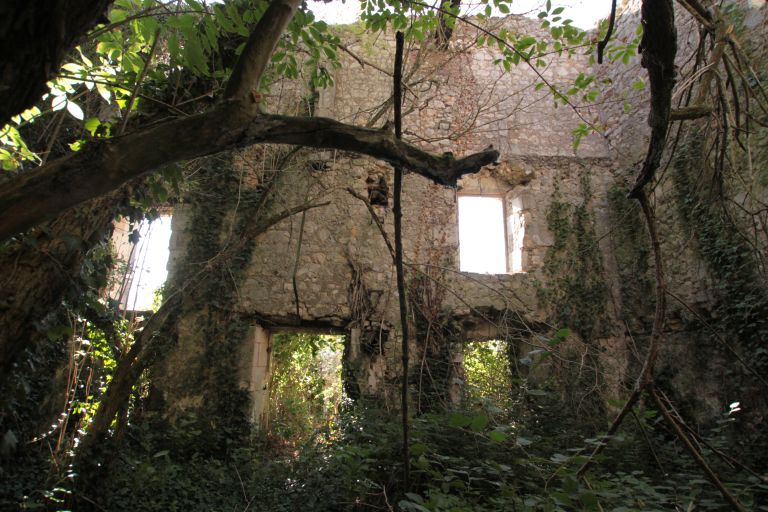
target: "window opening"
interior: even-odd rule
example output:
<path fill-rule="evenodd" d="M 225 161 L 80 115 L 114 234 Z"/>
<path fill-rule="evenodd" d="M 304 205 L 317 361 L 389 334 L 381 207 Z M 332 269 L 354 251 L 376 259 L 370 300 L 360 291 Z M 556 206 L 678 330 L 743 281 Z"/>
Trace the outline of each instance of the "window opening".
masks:
<path fill-rule="evenodd" d="M 143 220 L 138 228 L 139 240 L 131 249 L 127 279 L 127 286 L 128 292 L 121 300 L 121 306 L 127 311 L 148 311 L 152 309 L 155 301 L 155 294 L 164 284 L 168 276 L 167 265 L 169 257 L 169 245 L 171 233 L 171 215 L 163 215 L 152 221 Z"/>
<path fill-rule="evenodd" d="M 458 196 L 459 237 L 459 249 L 460 271 L 495 274 L 502 274 L 507 272 L 507 252 L 503 202 L 500 197 L 488 196 Z"/>

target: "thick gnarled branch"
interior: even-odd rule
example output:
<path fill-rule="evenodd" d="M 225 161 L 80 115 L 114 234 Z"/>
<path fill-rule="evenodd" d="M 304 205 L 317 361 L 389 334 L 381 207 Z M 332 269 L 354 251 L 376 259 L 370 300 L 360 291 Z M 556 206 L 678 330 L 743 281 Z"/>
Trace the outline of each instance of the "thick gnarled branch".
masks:
<path fill-rule="evenodd" d="M 642 22 L 644 29 L 643 38 L 640 47 L 642 55 L 642 64 L 648 72 L 651 94 L 648 122 L 651 128 L 651 135 L 647 154 L 641 171 L 634 186 L 630 192 L 629 197 L 638 198 L 644 186 L 652 180 L 659 166 L 666 143 L 666 137 L 670 119 L 672 91 L 675 84 L 675 58 L 677 50 L 677 36 L 674 19 L 674 11 L 672 0 L 643 0 L 641 8 Z"/>
<path fill-rule="evenodd" d="M 311 147 L 343 150 L 368 155 L 408 169 L 441 184 L 454 185 L 462 175 L 479 171 L 482 167 L 497 160 L 499 153 L 491 148 L 458 160 L 450 154 L 434 155 L 397 139 L 389 132 L 359 127 L 324 118 L 306 118 L 259 114 L 255 106 L 244 106 L 240 101 L 224 103 L 208 112 L 155 125 L 119 138 L 93 143 L 80 152 L 74 153 L 0 184 L 0 240 L 6 239 L 84 201 L 111 191 L 127 181 L 171 163 L 259 143 L 293 144 Z"/>

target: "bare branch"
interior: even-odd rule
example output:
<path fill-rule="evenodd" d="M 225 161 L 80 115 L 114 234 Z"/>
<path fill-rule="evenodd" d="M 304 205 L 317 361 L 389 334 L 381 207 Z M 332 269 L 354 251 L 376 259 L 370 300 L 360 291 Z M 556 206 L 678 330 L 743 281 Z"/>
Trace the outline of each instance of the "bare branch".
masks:
<path fill-rule="evenodd" d="M 603 54 L 606 47 L 609 42 L 613 32 L 615 23 L 616 16 L 617 0 L 612 0 L 611 12 L 610 14 L 608 27 L 605 35 L 603 39 L 598 43 L 597 48 L 597 58 L 598 64 L 603 64 Z"/>
<path fill-rule="evenodd" d="M 712 108 L 708 106 L 692 106 L 688 107 L 682 107 L 671 111 L 670 116 L 670 121 L 677 121 L 698 119 L 699 118 L 709 116 L 712 112 Z"/>

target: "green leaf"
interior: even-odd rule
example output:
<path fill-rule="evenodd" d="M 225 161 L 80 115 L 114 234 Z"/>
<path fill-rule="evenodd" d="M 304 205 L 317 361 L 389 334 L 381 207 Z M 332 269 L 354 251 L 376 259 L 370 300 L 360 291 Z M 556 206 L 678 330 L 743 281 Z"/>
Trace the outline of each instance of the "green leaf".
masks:
<path fill-rule="evenodd" d="M 473 418 L 460 413 L 452 413 L 449 419 L 449 426 L 456 427 L 464 427 L 469 426 L 472 422 Z"/>
<path fill-rule="evenodd" d="M 96 117 L 92 117 L 85 120 L 84 124 L 84 128 L 94 137 L 96 131 L 101 124 L 100 120 Z"/>
<path fill-rule="evenodd" d="M 7 430 L 4 435 L 1 443 L 0 444 L 0 453 L 8 454 L 15 450 L 18 443 L 18 439 L 12 430 Z"/>
<path fill-rule="evenodd" d="M 69 100 L 66 104 L 67 111 L 74 117 L 79 120 L 84 120 L 84 113 L 80 106 L 75 103 Z"/>
<path fill-rule="evenodd" d="M 85 145 L 86 141 L 82 139 L 80 139 L 76 141 L 69 144 L 68 145 L 72 151 L 79 151 Z"/>
<path fill-rule="evenodd" d="M 536 38 L 532 36 L 527 36 L 520 39 L 515 46 L 517 49 L 522 50 L 527 48 L 533 45 L 537 42 Z"/>
<path fill-rule="evenodd" d="M 488 416 L 480 414 L 473 417 L 470 424 L 470 429 L 474 432 L 479 432 L 483 430 L 488 425 L 489 421 Z"/>
<path fill-rule="evenodd" d="M 205 55 L 199 40 L 196 28 L 184 28 L 182 30 L 185 40 L 183 55 L 191 67 L 198 72 L 204 75 L 208 75 L 209 73 Z"/>
<path fill-rule="evenodd" d="M 53 111 L 58 111 L 63 109 L 66 107 L 67 101 L 66 96 L 54 96 L 51 102 L 51 107 Z"/>
<path fill-rule="evenodd" d="M 405 495 L 409 500 L 415 503 L 424 503 L 423 498 L 419 495 L 414 493 L 408 492 L 406 492 Z"/>
<path fill-rule="evenodd" d="M 507 434 L 498 430 L 494 430 L 490 432 L 489 433 L 489 438 L 493 441 L 499 443 L 503 442 L 508 438 Z"/>

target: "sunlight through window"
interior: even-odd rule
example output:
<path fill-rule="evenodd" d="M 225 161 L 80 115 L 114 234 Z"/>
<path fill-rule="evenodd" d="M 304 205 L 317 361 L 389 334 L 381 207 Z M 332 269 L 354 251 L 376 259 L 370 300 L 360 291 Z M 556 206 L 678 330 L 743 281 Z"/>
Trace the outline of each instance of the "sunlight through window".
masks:
<path fill-rule="evenodd" d="M 502 274 L 507 272 L 507 262 L 504 219 L 504 210 L 501 198 L 497 197 L 467 196 L 458 196 L 460 271 L 481 273 Z"/>
<path fill-rule="evenodd" d="M 153 221 L 143 221 L 139 229 L 141 237 L 132 252 L 130 266 L 130 285 L 125 308 L 134 311 L 146 311 L 152 309 L 155 292 L 165 283 L 168 273 L 166 268 L 169 256 L 169 244 L 171 232 L 171 216 L 162 216 Z"/>
<path fill-rule="evenodd" d="M 521 199 L 515 196 L 508 204 L 507 231 L 509 239 L 508 241 L 509 257 L 509 271 L 513 273 L 518 273 L 523 271 L 523 265 L 522 261 L 523 253 L 523 241 L 525 233 L 525 218 L 523 212 Z"/>

